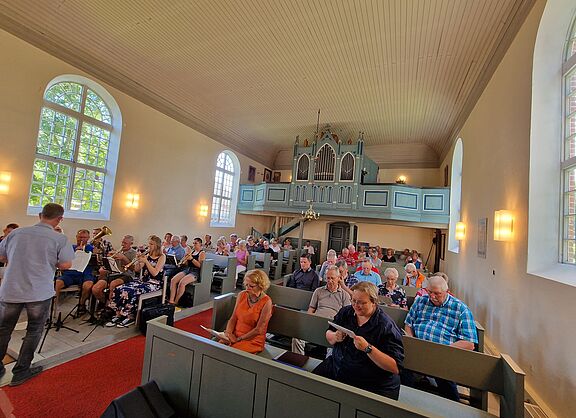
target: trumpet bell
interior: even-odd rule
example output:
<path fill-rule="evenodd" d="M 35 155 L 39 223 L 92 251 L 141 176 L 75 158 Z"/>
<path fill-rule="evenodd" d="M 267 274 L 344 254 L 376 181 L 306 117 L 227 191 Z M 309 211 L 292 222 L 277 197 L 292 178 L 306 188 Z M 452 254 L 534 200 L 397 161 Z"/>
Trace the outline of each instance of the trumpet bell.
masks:
<path fill-rule="evenodd" d="M 92 241 L 93 242 L 97 242 L 103 237 L 108 235 L 112 235 L 112 232 L 110 228 L 104 225 L 100 229 L 102 230 L 97 234 L 95 235 Z"/>

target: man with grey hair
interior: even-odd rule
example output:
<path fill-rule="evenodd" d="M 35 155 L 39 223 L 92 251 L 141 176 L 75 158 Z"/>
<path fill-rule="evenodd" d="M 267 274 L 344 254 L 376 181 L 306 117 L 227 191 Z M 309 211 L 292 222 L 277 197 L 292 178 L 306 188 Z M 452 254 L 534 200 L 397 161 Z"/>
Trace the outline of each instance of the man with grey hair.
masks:
<path fill-rule="evenodd" d="M 406 275 L 402 285 L 412 287 L 421 288 L 425 280 L 425 276 L 422 273 L 421 274 L 413 263 L 407 263 L 405 268 Z"/>
<path fill-rule="evenodd" d="M 33 226 L 16 229 L 0 243 L 0 261 L 8 263 L 0 291 L 0 358 L 4 358 L 13 331 L 20 316 L 22 309 L 26 309 L 28 321 L 27 329 L 16 364 L 12 370 L 13 375 L 10 385 L 14 386 L 22 384 L 42 371 L 42 366 L 31 367 L 31 363 L 49 313 L 51 300 L 55 294 L 54 285 L 54 277 L 56 269 L 66 270 L 71 267 L 74 254 L 72 247 L 65 236 L 53 230 L 63 220 L 64 208 L 56 203 L 49 203 L 43 207 L 40 217 L 40 222 Z M 0 378 L 7 371 L 0 362 Z"/>
<path fill-rule="evenodd" d="M 478 341 L 476 329 L 473 316 L 469 308 L 461 301 L 448 293 L 448 285 L 442 276 L 434 276 L 429 279 L 427 287 L 428 293 L 416 299 L 405 320 L 405 331 L 408 336 L 468 350 L 473 350 Z M 456 384 L 453 382 L 437 378 L 438 389 L 441 396 L 457 401 L 459 397 Z M 411 373 L 407 372 L 402 374 L 403 384 L 414 386 L 414 378 Z"/>
<path fill-rule="evenodd" d="M 181 238 L 177 235 L 173 235 L 171 239 L 171 245 L 165 252 L 166 255 L 175 257 L 176 261 L 176 265 L 172 264 L 166 263 L 164 269 L 164 274 L 169 277 L 173 276 L 177 273 L 178 269 L 177 265 L 184 256 L 185 256 L 186 252 L 185 248 L 181 246 Z"/>
<path fill-rule="evenodd" d="M 362 262 L 362 270 L 359 272 L 355 272 L 355 276 L 359 282 L 363 281 L 367 281 L 372 283 L 377 286 L 381 286 L 382 282 L 380 275 L 372 270 L 373 266 L 369 259 L 364 259 Z"/>

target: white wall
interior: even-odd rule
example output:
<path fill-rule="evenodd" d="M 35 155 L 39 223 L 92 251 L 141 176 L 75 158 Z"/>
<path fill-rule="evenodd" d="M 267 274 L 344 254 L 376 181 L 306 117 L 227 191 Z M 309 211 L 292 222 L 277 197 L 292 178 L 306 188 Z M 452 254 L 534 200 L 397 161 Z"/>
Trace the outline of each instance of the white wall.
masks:
<path fill-rule="evenodd" d="M 531 71 L 535 38 L 545 1 L 538 1 L 491 80 L 458 136 L 463 139 L 462 219 L 467 225 L 467 237 L 461 244 L 459 254 L 448 253 L 446 266 L 456 293 L 468 303 L 477 318 L 485 327 L 488 336 L 502 352 L 510 354 L 527 374 L 527 384 L 560 416 L 574 416 L 576 412 L 573 402 L 576 391 L 576 358 L 574 351 L 576 340 L 573 329 L 576 288 L 527 274 L 528 187 L 531 110 Z M 515 213 L 515 239 L 511 242 L 497 242 L 493 240 L 494 210 L 509 209 Z M 477 257 L 477 226 L 479 218 L 488 218 L 488 242 L 486 259 Z M 451 162 L 451 152 L 441 166 Z M 560 137 L 549 140 L 559 141 Z"/>
<path fill-rule="evenodd" d="M 398 178 L 402 175 L 407 178 L 407 184 L 413 186 L 444 186 L 443 171 L 437 168 L 432 168 L 416 169 L 412 168 L 408 169 L 400 168 L 394 169 L 380 169 L 378 176 L 378 183 L 395 183 Z"/>
<path fill-rule="evenodd" d="M 100 82 L 117 101 L 123 116 L 123 128 L 111 219 L 105 222 L 113 231 L 112 241 L 117 245 L 123 234 L 132 233 L 138 241 L 144 241 L 149 233 L 162 234 L 167 231 L 195 236 L 210 232 L 214 236 L 236 232 L 243 235 L 248 234 L 251 226 L 263 231 L 269 228 L 270 218 L 242 215 L 237 216 L 235 228 L 209 228 L 209 218 L 198 218 L 197 214 L 200 204 L 210 205 L 216 157 L 224 149 L 222 145 Z M 7 195 L 0 195 L 0 223 L 16 222 L 24 226 L 36 222 L 36 218 L 25 214 L 31 178 L 43 91 L 50 80 L 62 74 L 78 74 L 93 78 L 1 30 L 0 32 L 0 49 L 3 55 L 0 67 L 0 145 L 0 171 L 12 171 L 11 192 Z M 89 228 L 102 225 L 102 221 L 84 221 L 64 219 L 63 227 L 69 238 L 73 238 L 76 230 L 82 227 Z M 129 210 L 124 207 L 125 193 L 140 192 L 140 210 Z M 248 165 L 253 165 L 262 173 L 264 166 L 238 154 L 242 169 L 241 182 L 246 182 Z"/>

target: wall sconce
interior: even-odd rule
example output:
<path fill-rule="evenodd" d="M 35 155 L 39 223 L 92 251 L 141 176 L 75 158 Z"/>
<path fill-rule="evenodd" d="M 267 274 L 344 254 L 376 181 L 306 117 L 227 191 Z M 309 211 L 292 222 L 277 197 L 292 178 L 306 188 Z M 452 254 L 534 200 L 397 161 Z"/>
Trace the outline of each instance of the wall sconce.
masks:
<path fill-rule="evenodd" d="M 407 179 L 406 176 L 402 175 L 401 176 L 400 175 L 396 181 L 397 184 L 406 184 Z"/>
<path fill-rule="evenodd" d="M 504 210 L 499 210 L 494 212 L 494 241 L 509 241 L 513 239 L 513 229 L 514 217 L 511 211 Z"/>
<path fill-rule="evenodd" d="M 208 215 L 208 205 L 200 205 L 199 213 L 198 213 L 200 217 L 207 217 Z"/>
<path fill-rule="evenodd" d="M 10 186 L 11 176 L 11 172 L 2 171 L 1 173 L 0 171 L 0 194 L 6 194 L 9 192 Z"/>
<path fill-rule="evenodd" d="M 466 224 L 462 222 L 458 222 L 456 223 L 455 232 L 455 239 L 459 241 L 464 240 L 466 235 Z"/>
<path fill-rule="evenodd" d="M 130 193 L 126 195 L 126 206 L 127 208 L 138 209 L 139 205 L 140 195 L 138 194 L 134 194 Z"/>

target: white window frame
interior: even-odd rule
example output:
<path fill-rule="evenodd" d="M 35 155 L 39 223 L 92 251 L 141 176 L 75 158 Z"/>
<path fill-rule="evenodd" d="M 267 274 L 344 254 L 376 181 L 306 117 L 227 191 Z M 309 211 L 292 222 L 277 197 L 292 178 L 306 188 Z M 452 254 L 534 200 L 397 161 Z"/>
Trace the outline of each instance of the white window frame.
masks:
<path fill-rule="evenodd" d="M 100 213 L 68 209 L 71 199 L 74 176 L 72 172 L 68 190 L 64 216 L 68 218 L 92 220 L 109 220 L 112 206 L 114 188 L 119 152 L 122 124 L 122 116 L 118 104 L 109 92 L 97 83 L 85 77 L 71 74 L 56 77 L 48 83 L 43 93 L 43 99 L 48 90 L 57 83 L 67 82 L 81 84 L 93 91 L 103 100 L 108 107 L 112 121 L 107 159 L 104 175 L 105 176 Z M 78 133 L 80 131 L 80 125 L 84 121 L 100 126 L 96 121 L 80 113 L 44 99 L 41 109 L 46 108 L 79 119 Z M 53 157 L 42 154 L 36 153 L 34 158 L 48 161 L 61 162 L 74 168 L 86 168 L 93 171 L 94 167 L 84 165 L 76 162 L 76 157 L 71 161 L 61 161 Z M 27 215 L 37 216 L 42 208 L 31 206 L 27 204 Z M 77 157 L 78 146 L 75 146 L 75 154 Z M 29 199 L 30 191 L 30 185 L 29 190 L 27 199 Z"/>
<path fill-rule="evenodd" d="M 530 135 L 530 156 L 527 273 L 576 287 L 576 266 L 562 263 L 562 246 L 563 183 L 559 174 L 565 144 L 563 126 L 565 118 L 563 100 L 563 75 L 562 66 L 565 56 L 567 40 L 576 12 L 576 6 L 572 0 L 559 0 L 552 2 L 547 2 L 540 23 L 536 40 L 533 58 L 531 126 Z"/>
<path fill-rule="evenodd" d="M 454 253 L 459 253 L 460 243 L 455 236 L 456 224 L 461 221 L 461 194 L 462 184 L 463 162 L 463 142 L 461 138 L 458 138 L 455 144 L 453 154 L 451 165 L 450 196 L 450 209 L 448 241 L 448 250 Z"/>
<path fill-rule="evenodd" d="M 210 213 L 210 227 L 235 227 L 239 188 L 240 172 L 240 163 L 238 158 L 231 150 L 225 150 L 218 154 L 216 159 L 214 181 L 214 186 L 216 181 L 216 173 L 220 171 L 224 174 L 230 174 L 233 176 L 230 208 L 230 217 L 226 220 L 212 221 L 212 213 Z M 223 153 L 231 159 L 233 167 L 233 172 L 226 171 L 226 170 L 217 166 L 218 159 Z M 223 199 L 223 196 L 214 194 L 214 187 L 213 185 L 212 193 L 211 212 L 214 205 L 214 199 L 217 198 Z M 220 209 L 222 204 L 220 200 Z"/>

